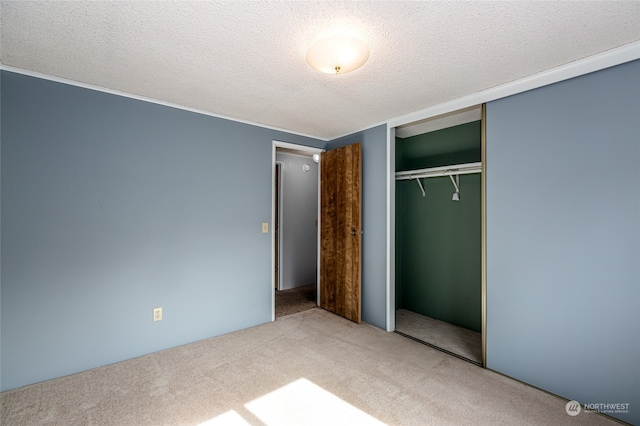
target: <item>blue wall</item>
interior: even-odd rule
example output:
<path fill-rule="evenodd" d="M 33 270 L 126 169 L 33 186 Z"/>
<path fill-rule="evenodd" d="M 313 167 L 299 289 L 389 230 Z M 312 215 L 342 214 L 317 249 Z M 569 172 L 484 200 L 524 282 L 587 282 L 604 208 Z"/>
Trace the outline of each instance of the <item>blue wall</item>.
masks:
<path fill-rule="evenodd" d="M 362 320 L 381 328 L 386 329 L 386 208 L 387 204 L 386 195 L 386 158 L 387 130 L 386 125 L 383 125 L 352 134 L 329 142 L 327 149 L 333 149 L 358 142 L 362 142 L 362 192 L 362 216 L 363 224 L 362 247 Z"/>
<path fill-rule="evenodd" d="M 489 103 L 487 107 L 487 190 L 487 367 L 580 403 L 630 403 L 630 414 L 611 414 L 630 423 L 640 424 L 640 60 L 629 63 Z"/>
<path fill-rule="evenodd" d="M 3 71 L 1 75 L 1 194 L 2 198 L 1 323 L 1 390 L 5 390 L 119 361 L 151 352 L 271 321 L 271 236 L 261 233 L 261 222 L 271 222 L 272 139 L 323 148 L 326 142 Z M 164 320 L 151 322 L 153 307 L 163 307 Z"/>

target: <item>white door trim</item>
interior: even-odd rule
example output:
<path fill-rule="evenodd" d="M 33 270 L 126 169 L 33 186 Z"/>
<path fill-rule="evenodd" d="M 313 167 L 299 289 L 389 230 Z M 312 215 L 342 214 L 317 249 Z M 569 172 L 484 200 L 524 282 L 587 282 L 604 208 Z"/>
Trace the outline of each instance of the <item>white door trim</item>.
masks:
<path fill-rule="evenodd" d="M 279 165 L 280 172 L 278 179 L 278 212 L 278 216 L 277 220 L 279 227 L 276 229 L 275 225 L 276 221 L 275 212 L 273 216 L 273 232 L 274 246 L 275 248 L 276 230 L 279 243 L 278 246 L 278 274 L 277 276 L 278 280 L 275 286 L 278 290 L 282 289 L 282 225 L 282 213 L 283 199 L 282 197 L 283 191 L 282 172 L 283 162 L 279 161 L 276 161 L 276 165 L 275 172 L 278 172 L 278 167 Z M 274 190 L 274 198 L 275 196 L 275 188 Z M 274 272 L 274 280 L 276 275 Z M 274 269 L 275 267 L 275 261 L 274 263 Z"/>
<path fill-rule="evenodd" d="M 386 167 L 387 171 L 386 194 L 387 202 L 387 208 L 386 239 L 387 243 L 386 252 L 386 331 L 390 332 L 395 331 L 395 293 L 396 289 L 395 278 L 395 213 L 396 206 L 395 199 L 395 128 L 387 124 L 387 163 Z"/>

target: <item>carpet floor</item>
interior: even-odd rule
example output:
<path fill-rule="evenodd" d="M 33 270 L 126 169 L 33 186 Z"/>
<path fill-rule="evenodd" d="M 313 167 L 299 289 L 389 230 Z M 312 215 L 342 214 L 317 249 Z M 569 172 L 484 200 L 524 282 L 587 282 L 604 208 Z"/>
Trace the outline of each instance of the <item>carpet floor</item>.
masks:
<path fill-rule="evenodd" d="M 612 425 L 614 421 L 599 415 L 584 412 L 575 417 L 568 416 L 565 411 L 566 401 L 516 381 L 448 355 L 394 333 L 389 333 L 365 323 L 356 324 L 318 308 L 282 317 L 273 322 L 80 373 L 6 392 L 0 394 L 0 424 L 10 425 L 305 425 Z"/>
<path fill-rule="evenodd" d="M 317 298 L 316 288 L 315 284 L 308 285 L 286 290 L 276 290 L 275 295 L 275 317 L 277 318 L 311 309 L 317 306 L 316 302 Z"/>

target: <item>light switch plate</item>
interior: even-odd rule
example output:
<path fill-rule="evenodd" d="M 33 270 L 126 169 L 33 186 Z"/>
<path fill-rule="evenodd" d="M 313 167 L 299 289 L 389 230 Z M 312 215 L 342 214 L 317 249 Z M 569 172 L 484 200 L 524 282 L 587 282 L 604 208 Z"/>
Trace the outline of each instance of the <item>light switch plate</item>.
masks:
<path fill-rule="evenodd" d="M 270 232 L 268 230 L 268 223 L 264 222 L 263 224 L 262 222 L 262 233 L 266 233 Z"/>

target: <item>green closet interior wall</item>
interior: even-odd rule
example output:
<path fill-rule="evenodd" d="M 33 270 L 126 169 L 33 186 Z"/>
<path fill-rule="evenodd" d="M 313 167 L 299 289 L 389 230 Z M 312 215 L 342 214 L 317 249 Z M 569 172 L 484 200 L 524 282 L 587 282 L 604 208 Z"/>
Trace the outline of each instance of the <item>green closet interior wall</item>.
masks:
<path fill-rule="evenodd" d="M 451 201 L 454 188 L 448 176 L 421 179 L 427 196 L 425 198 L 415 180 L 396 181 L 396 309 L 405 309 L 479 332 L 481 329 L 481 174 L 460 175 L 460 202 Z M 396 170 L 401 171 L 481 161 L 481 121 L 464 124 L 407 138 L 396 138 Z"/>

